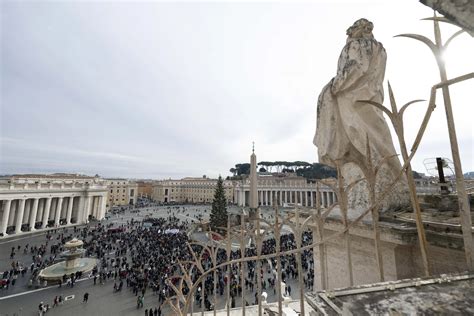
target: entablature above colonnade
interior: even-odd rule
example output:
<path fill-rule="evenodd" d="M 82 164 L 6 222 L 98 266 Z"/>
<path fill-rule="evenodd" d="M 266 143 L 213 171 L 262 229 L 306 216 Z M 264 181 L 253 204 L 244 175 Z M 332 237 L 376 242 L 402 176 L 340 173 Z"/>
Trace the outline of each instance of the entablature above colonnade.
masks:
<path fill-rule="evenodd" d="M 70 190 L 70 191 L 43 191 L 17 190 L 10 190 L 4 191 L 0 190 L 0 200 L 22 199 L 49 198 L 58 198 L 77 197 L 100 196 L 107 197 L 107 189 L 101 190 L 75 191 Z"/>

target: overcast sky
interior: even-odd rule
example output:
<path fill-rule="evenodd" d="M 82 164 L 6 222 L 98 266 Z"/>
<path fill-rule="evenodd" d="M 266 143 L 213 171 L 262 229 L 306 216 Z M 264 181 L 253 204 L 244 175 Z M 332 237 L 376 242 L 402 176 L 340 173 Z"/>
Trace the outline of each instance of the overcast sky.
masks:
<path fill-rule="evenodd" d="M 1 123 L 0 174 L 23 173 L 76 172 L 112 177 L 156 178 L 227 175 L 236 162 L 248 162 L 254 140 L 258 160 L 317 161 L 317 149 L 312 143 L 315 130 L 317 98 L 322 88 L 336 73 L 338 56 L 346 41 L 345 30 L 357 19 L 364 17 L 375 23 L 374 36 L 385 45 L 388 56 L 386 78 L 390 80 L 399 104 L 415 99 L 428 99 L 430 86 L 440 81 L 435 62 L 428 48 L 416 41 L 392 36 L 402 33 L 419 33 L 433 38 L 432 22 L 419 20 L 432 15 L 432 11 L 415 0 L 373 1 L 266 2 L 254 3 L 157 2 L 1 1 L 0 15 L 1 21 Z M 474 80 L 451 87 L 454 112 L 464 172 L 474 170 L 473 154 Z M 439 156 L 451 158 L 442 95 L 438 94 L 439 101 L 419 151 L 413 162 L 414 169 L 425 173 L 424 159 Z M 452 42 L 447 56 L 448 78 L 474 71 L 474 40 L 466 33 Z M 428 103 L 421 103 L 406 112 L 406 137 L 410 147 Z M 443 26 L 444 39 L 454 31 L 455 27 Z"/>

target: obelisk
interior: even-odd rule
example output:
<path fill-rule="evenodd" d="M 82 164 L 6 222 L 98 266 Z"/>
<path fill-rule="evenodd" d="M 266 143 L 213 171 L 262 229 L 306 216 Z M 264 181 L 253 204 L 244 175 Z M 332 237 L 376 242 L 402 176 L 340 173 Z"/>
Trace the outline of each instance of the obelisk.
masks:
<path fill-rule="evenodd" d="M 253 143 L 252 149 L 252 153 L 250 157 L 250 187 L 249 206 L 251 211 L 255 211 L 258 207 L 258 202 L 257 181 L 257 169 L 256 156 L 254 150 L 254 145 Z"/>

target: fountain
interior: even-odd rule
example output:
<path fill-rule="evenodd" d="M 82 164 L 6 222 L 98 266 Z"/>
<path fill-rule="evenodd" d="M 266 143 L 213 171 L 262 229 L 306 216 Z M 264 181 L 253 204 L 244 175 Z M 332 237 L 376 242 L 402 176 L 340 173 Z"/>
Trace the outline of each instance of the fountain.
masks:
<path fill-rule="evenodd" d="M 61 257 L 65 258 L 65 261 L 60 262 L 52 265 L 40 271 L 38 278 L 49 281 L 61 280 L 64 275 L 70 275 L 71 273 L 82 272 L 88 272 L 92 270 L 97 264 L 98 260 L 91 258 L 81 258 L 85 251 L 82 247 L 84 241 L 75 238 L 67 242 L 66 242 L 64 246 L 67 249 L 61 253 Z"/>

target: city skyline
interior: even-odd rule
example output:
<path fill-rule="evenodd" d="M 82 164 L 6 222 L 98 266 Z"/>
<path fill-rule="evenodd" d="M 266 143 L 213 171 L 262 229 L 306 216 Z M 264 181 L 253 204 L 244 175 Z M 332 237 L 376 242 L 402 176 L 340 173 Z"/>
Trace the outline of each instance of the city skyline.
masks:
<path fill-rule="evenodd" d="M 312 143 L 316 121 L 316 102 L 322 87 L 335 75 L 338 56 L 345 42 L 345 30 L 358 18 L 365 17 L 373 22 L 375 38 L 384 44 L 388 54 L 384 104 L 388 105 L 386 83 L 389 79 L 399 106 L 413 99 L 429 99 L 429 88 L 440 81 L 434 59 L 424 46 L 412 40 L 392 37 L 402 33 L 418 33 L 433 38 L 432 22 L 419 20 L 431 16 L 433 11 L 417 2 L 409 0 L 383 4 L 365 0 L 364 4 L 322 1 L 314 3 L 187 3 L 43 2 L 1 2 L 1 121 L 0 174 L 69 172 L 114 177 L 164 179 L 206 175 L 215 179 L 219 174 L 226 176 L 235 164 L 249 161 L 252 145 L 255 140 L 258 161 L 280 160 L 317 162 L 317 149 Z M 474 112 L 468 101 L 473 95 L 468 82 L 451 87 L 454 113 L 464 172 L 474 171 L 472 116 Z M 422 160 L 439 156 L 451 158 L 442 98 L 439 93 L 437 106 L 413 164 L 413 169 L 425 173 Z M 474 71 L 474 61 L 468 56 L 474 49 L 474 42 L 468 34 L 464 34 L 453 41 L 446 57 L 449 78 Z M 406 137 L 410 147 L 426 107 L 426 102 L 407 110 Z M 447 39 L 455 27 L 442 25 L 443 38 Z"/>

